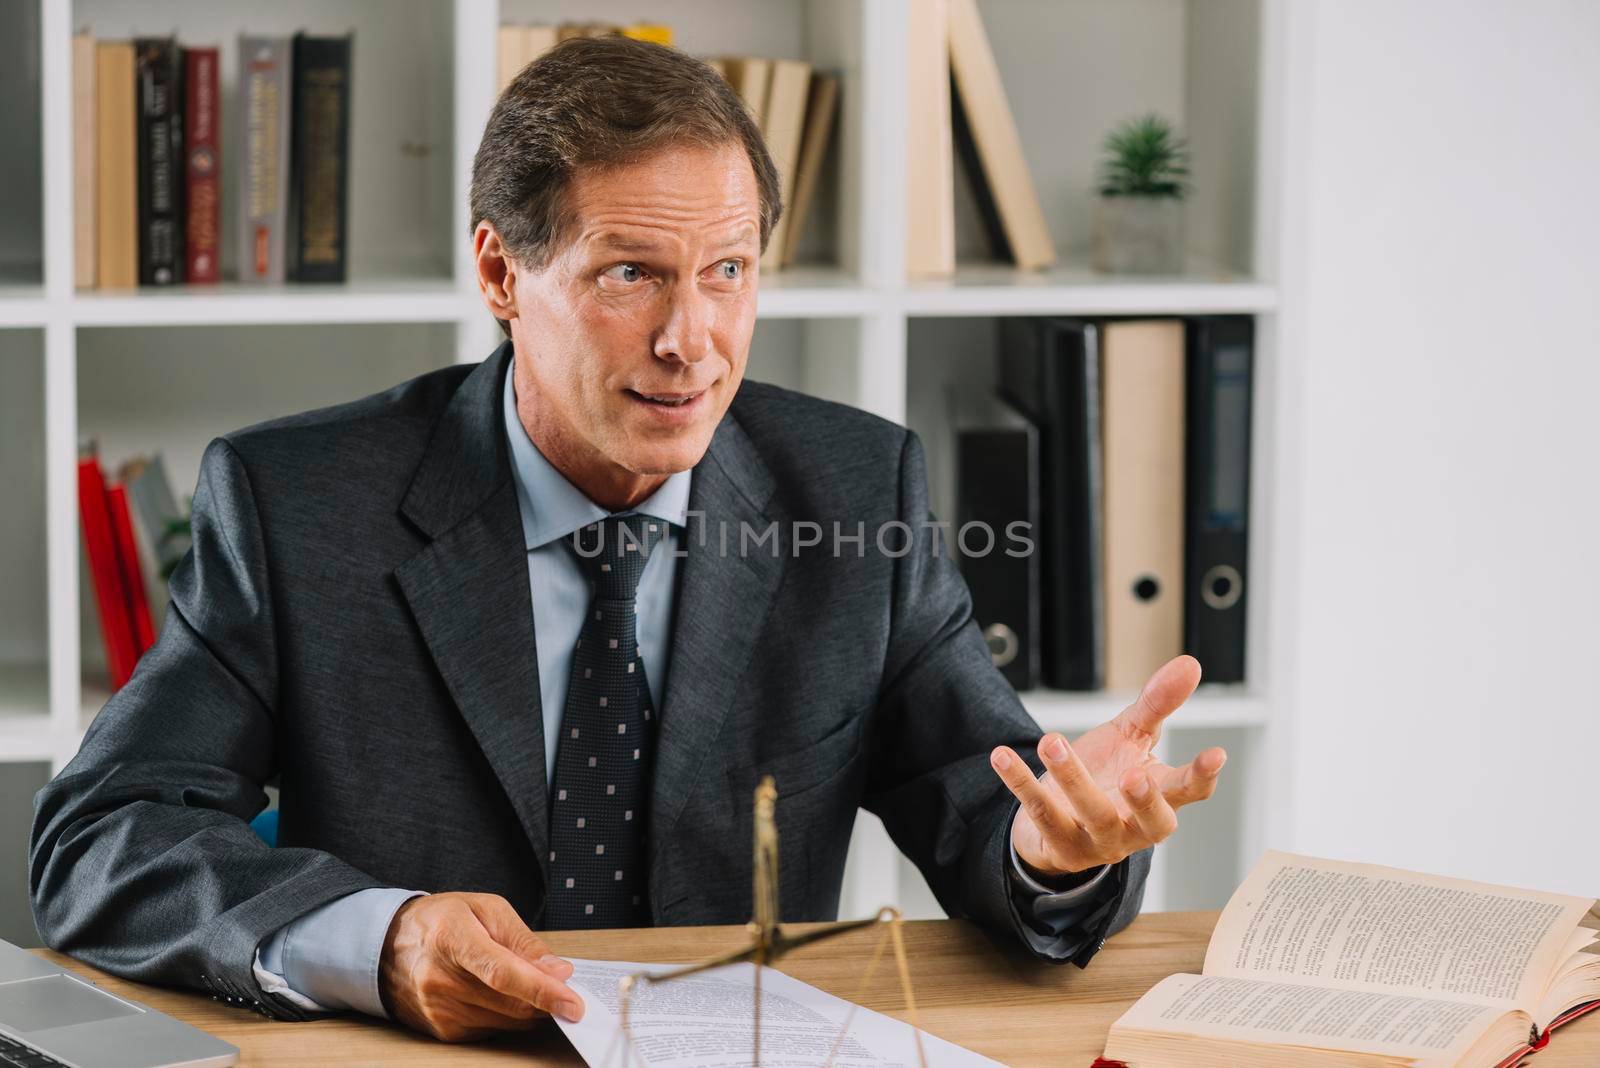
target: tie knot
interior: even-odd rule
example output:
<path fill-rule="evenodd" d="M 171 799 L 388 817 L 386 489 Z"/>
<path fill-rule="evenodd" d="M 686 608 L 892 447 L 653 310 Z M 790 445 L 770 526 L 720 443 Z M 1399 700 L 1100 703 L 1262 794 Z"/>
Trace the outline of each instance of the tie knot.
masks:
<path fill-rule="evenodd" d="M 568 541 L 585 576 L 594 584 L 595 598 L 632 601 L 645 566 L 653 549 L 664 537 L 667 524 L 662 520 L 634 513 L 610 517 L 576 530 Z"/>

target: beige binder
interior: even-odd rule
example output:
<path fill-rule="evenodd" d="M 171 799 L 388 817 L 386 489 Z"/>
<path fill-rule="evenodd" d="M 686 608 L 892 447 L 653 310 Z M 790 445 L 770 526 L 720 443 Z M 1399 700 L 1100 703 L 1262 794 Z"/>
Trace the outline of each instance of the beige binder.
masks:
<path fill-rule="evenodd" d="M 1158 666 L 1183 651 L 1183 525 L 1185 454 L 1185 348 L 1183 326 L 1178 320 L 1105 323 L 1102 342 L 1104 499 L 1103 556 L 1105 622 L 1105 688 L 1136 692 Z"/>
<path fill-rule="evenodd" d="M 914 6 L 909 21 L 907 69 L 908 85 L 906 205 L 907 216 L 906 271 L 909 278 L 950 276 L 955 270 L 954 164 L 951 110 L 948 9 L 946 0 L 926 0 Z"/>

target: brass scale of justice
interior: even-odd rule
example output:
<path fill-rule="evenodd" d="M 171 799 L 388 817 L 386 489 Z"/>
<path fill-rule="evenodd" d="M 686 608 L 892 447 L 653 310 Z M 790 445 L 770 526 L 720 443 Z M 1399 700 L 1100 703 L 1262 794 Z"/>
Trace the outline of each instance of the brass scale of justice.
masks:
<path fill-rule="evenodd" d="M 902 915 L 898 909 L 887 905 L 870 918 L 847 922 L 790 936 L 779 925 L 778 839 L 775 816 L 777 792 L 772 776 L 764 776 L 754 792 L 753 875 L 754 916 L 747 926 L 752 943 L 732 952 L 665 972 L 637 973 L 619 979 L 619 1002 L 621 1054 L 624 1068 L 631 1064 L 645 1065 L 634 1044 L 630 1020 L 631 1001 L 641 986 L 667 982 L 705 972 L 727 964 L 751 962 L 757 965 L 754 975 L 752 1066 L 761 1065 L 761 969 L 791 951 L 880 923 L 885 926 L 822 1068 L 831 1068 L 847 1036 L 860 998 L 876 971 L 886 945 L 892 945 L 920 1068 L 927 1067 L 902 933 Z M 603 1062 L 612 1063 L 609 1052 Z"/>

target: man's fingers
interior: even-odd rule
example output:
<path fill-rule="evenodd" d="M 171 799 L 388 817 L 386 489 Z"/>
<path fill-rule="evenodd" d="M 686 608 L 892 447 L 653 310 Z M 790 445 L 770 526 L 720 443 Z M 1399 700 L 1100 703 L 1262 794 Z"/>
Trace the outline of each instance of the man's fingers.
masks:
<path fill-rule="evenodd" d="M 1115 805 L 1094 781 L 1092 776 L 1072 748 L 1060 734 L 1052 732 L 1044 736 L 1037 750 L 1051 778 L 1067 797 L 1078 821 L 1093 838 L 1103 841 L 1120 825 L 1120 818 Z"/>
<path fill-rule="evenodd" d="M 572 963 L 551 953 L 546 943 L 522 921 L 521 917 L 504 897 L 490 894 L 474 894 L 465 896 L 467 903 L 491 938 L 514 953 L 562 981 L 571 976 Z"/>
<path fill-rule="evenodd" d="M 1039 828 L 1044 837 L 1064 839 L 1082 834 L 1082 828 L 1059 801 L 1035 777 L 1030 767 L 1008 746 L 999 746 L 991 754 L 991 765 L 1019 802 L 1023 810 Z"/>
<path fill-rule="evenodd" d="M 1120 786 L 1130 808 L 1130 821 L 1145 840 L 1153 844 L 1164 840 L 1177 829 L 1177 818 L 1173 808 L 1164 797 L 1148 767 L 1141 766 L 1129 769 L 1124 773 Z"/>
<path fill-rule="evenodd" d="M 461 972 L 460 986 L 457 998 L 465 1015 L 470 1014 L 473 1025 L 502 1030 L 513 1029 L 526 1029 L 535 1025 L 549 1014 L 540 1007 L 513 995 L 501 992 L 486 985 L 473 974 L 457 967 Z"/>
<path fill-rule="evenodd" d="M 484 932 L 483 937 L 473 939 L 471 944 L 459 947 L 453 955 L 455 963 L 473 976 L 486 987 L 549 1013 L 575 1021 L 582 1017 L 584 1006 L 581 997 L 561 980 L 501 945 Z"/>
<path fill-rule="evenodd" d="M 1207 799 L 1212 796 L 1222 768 L 1226 761 L 1226 751 L 1219 747 L 1213 747 L 1203 751 L 1188 763 L 1180 767 L 1162 767 L 1156 772 L 1155 781 L 1168 803 L 1175 807 Z"/>
<path fill-rule="evenodd" d="M 1158 735 L 1164 720 L 1186 701 L 1198 685 L 1201 675 L 1200 663 L 1193 657 L 1185 654 L 1170 660 L 1155 672 L 1146 683 L 1137 699 L 1116 717 L 1124 727 L 1150 735 Z"/>

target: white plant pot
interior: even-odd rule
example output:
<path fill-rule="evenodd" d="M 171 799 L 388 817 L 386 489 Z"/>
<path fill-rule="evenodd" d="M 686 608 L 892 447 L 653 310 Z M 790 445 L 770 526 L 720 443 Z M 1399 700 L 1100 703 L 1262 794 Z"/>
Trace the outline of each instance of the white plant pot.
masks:
<path fill-rule="evenodd" d="M 1181 274 L 1184 258 L 1184 216 L 1182 200 L 1174 197 L 1126 196 L 1100 196 L 1096 206 L 1092 260 L 1094 270 L 1110 273 Z"/>

